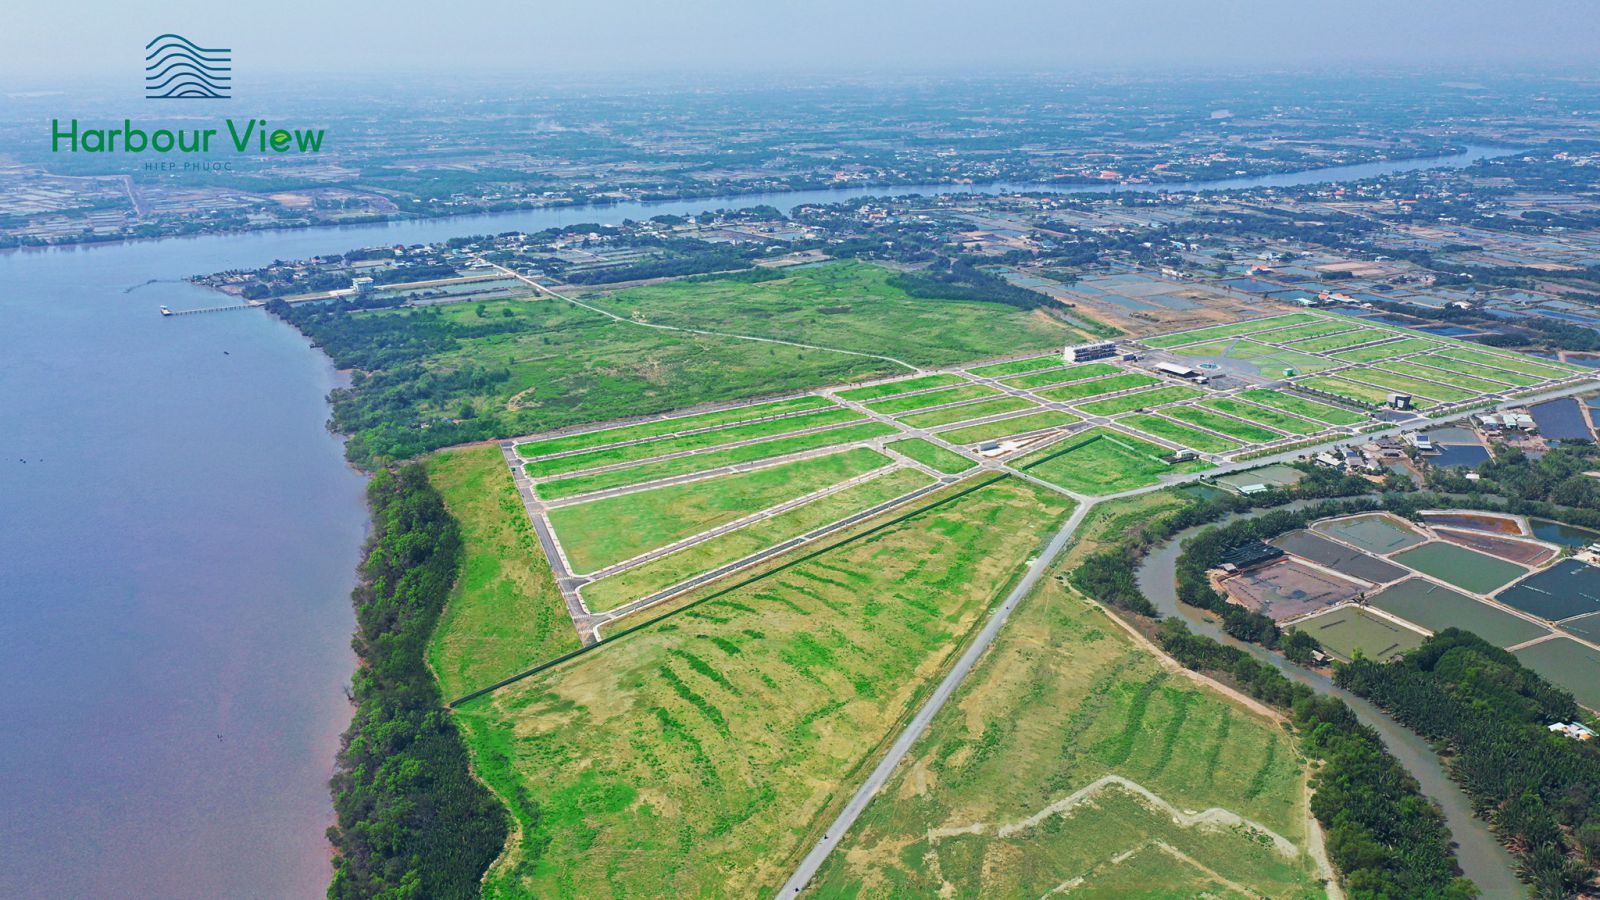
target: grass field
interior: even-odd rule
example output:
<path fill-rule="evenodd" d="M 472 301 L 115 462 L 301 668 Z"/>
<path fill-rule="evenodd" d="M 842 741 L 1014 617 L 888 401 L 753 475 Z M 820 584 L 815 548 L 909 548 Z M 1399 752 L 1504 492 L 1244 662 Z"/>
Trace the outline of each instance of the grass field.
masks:
<path fill-rule="evenodd" d="M 649 595 L 851 515 L 932 484 L 932 478 L 913 468 L 900 468 L 887 471 L 863 483 L 811 501 L 803 505 L 625 571 L 584 586 L 579 593 L 592 611 L 604 612 Z"/>
<path fill-rule="evenodd" d="M 1471 348 L 1459 345 L 1452 345 L 1436 354 L 1498 369 L 1504 369 L 1549 380 L 1557 379 L 1574 374 L 1574 370 L 1541 361 L 1537 362 L 1524 356 L 1498 353 L 1483 349 Z"/>
<path fill-rule="evenodd" d="M 1164 668 L 1101 611 L 1051 577 L 1041 582 L 822 868 L 808 897 L 1040 897 L 1072 881 L 1071 895 L 1115 897 L 1239 896 L 1215 880 L 1220 876 L 1261 897 L 1322 897 L 1303 847 L 1305 770 L 1294 740 L 1279 727 L 1180 673 Z M 1164 491 L 1106 505 L 1090 513 L 1063 557 L 1062 570 L 1118 534 L 1186 501 Z M 1263 833 L 1246 827 L 1185 827 L 1151 801 L 1103 778 L 1124 777 L 1180 811 L 1227 810 L 1282 835 L 1297 851 L 1282 856 Z M 1088 788 L 1087 802 L 1066 809 L 1069 797 Z"/>
<path fill-rule="evenodd" d="M 1327 429 L 1327 424 L 1290 415 L 1277 409 L 1255 405 L 1230 397 L 1220 397 L 1201 401 L 1198 405 L 1205 408 L 1232 415 L 1250 421 L 1258 422 L 1271 428 L 1291 434 L 1310 434 Z"/>
<path fill-rule="evenodd" d="M 1247 443 L 1260 443 L 1272 441 L 1282 437 L 1280 434 L 1249 423 L 1229 418 L 1207 410 L 1194 407 L 1175 407 L 1163 410 L 1163 414 L 1195 426 L 1220 433 Z"/>
<path fill-rule="evenodd" d="M 835 407 L 779 419 L 756 422 L 676 437 L 666 437 L 644 442 L 530 461 L 523 466 L 529 477 L 538 479 L 605 466 L 640 461 L 670 454 L 765 438 L 807 429 L 831 426 L 864 420 L 865 416 L 853 410 Z"/>
<path fill-rule="evenodd" d="M 785 561 L 745 584 L 722 589 L 656 624 L 457 710 L 474 752 L 475 769 L 511 806 L 519 827 L 506 853 L 485 878 L 486 897 L 603 894 L 645 896 L 771 896 L 844 798 L 842 786 L 857 780 L 989 609 L 1070 508 L 1065 499 L 1016 479 L 1001 478 L 941 492 L 949 500 L 904 519 L 892 518 L 857 538 Z"/>
<path fill-rule="evenodd" d="M 1437 354 L 1427 354 L 1407 361 L 1425 364 L 1517 387 L 1525 387 L 1540 383 L 1542 379 L 1536 376 L 1483 366 Z"/>
<path fill-rule="evenodd" d="M 456 583 L 428 645 L 428 659 L 446 697 L 457 696 L 577 648 L 580 642 L 498 446 L 482 446 L 438 452 L 426 461 L 430 480 L 442 494 L 452 516 L 460 523 L 465 558 Z"/>
<path fill-rule="evenodd" d="M 1256 340 L 1269 343 L 1283 344 L 1361 328 L 1357 323 L 1347 320 L 1324 319 L 1320 321 L 1262 332 L 1255 335 Z"/>
<path fill-rule="evenodd" d="M 1161 475 L 1193 472 L 1208 468 L 1209 464 L 1196 460 L 1173 464 L 1163 461 L 1171 453 L 1164 448 L 1108 428 L 1093 428 L 1028 454 L 1012 464 L 1037 477 L 1078 493 L 1090 495 L 1107 494 L 1156 483 Z"/>
<path fill-rule="evenodd" d="M 836 391 L 838 397 L 857 402 L 862 402 L 917 391 L 949 386 L 964 383 L 966 379 L 954 374 L 942 373 Z"/>
<path fill-rule="evenodd" d="M 977 465 L 973 460 L 925 440 L 916 437 L 890 443 L 885 447 L 943 473 L 952 474 L 963 472 Z"/>
<path fill-rule="evenodd" d="M 1353 363 L 1370 362 L 1444 346 L 1442 342 L 1418 338 L 1408 337 L 1369 347 L 1339 351 L 1331 355 L 1343 361 Z"/>
<path fill-rule="evenodd" d="M 1357 652 L 1369 658 L 1381 661 L 1419 646 L 1424 638 L 1422 634 L 1384 619 L 1370 612 L 1351 606 L 1346 606 L 1295 622 L 1293 627 L 1306 632 L 1317 638 L 1327 651 L 1344 660 L 1352 660 Z"/>
<path fill-rule="evenodd" d="M 542 482 L 537 485 L 536 491 L 543 499 L 559 499 L 620 486 L 639 484 L 659 479 L 810 450 L 862 441 L 895 433 L 893 426 L 878 422 L 866 422 L 807 435 L 783 437 L 736 447 L 709 450 L 699 454 L 654 462 L 647 462 L 621 469 Z"/>
<path fill-rule="evenodd" d="M 527 442 L 517 446 L 518 455 L 530 458 L 597 447 L 615 443 L 659 437 L 695 429 L 733 425 L 770 416 L 783 415 L 833 406 L 825 397 L 805 396 L 790 399 L 668 419 L 644 422 L 633 425 L 587 432 Z"/>
<path fill-rule="evenodd" d="M 1390 390 L 1377 386 L 1357 383 L 1335 376 L 1314 376 L 1309 378 L 1299 379 L 1296 383 L 1309 388 L 1351 400 L 1381 406 L 1387 403 Z M 1413 406 L 1418 409 L 1426 409 L 1435 404 L 1423 397 L 1413 397 Z"/>
<path fill-rule="evenodd" d="M 1179 385 L 1161 387 L 1083 404 L 1077 408 L 1092 415 L 1103 416 L 1114 415 L 1134 410 L 1187 400 L 1202 396 L 1204 392 L 1197 389 Z"/>
<path fill-rule="evenodd" d="M 989 440 L 995 440 L 1014 435 L 1072 424 L 1081 420 L 1077 416 L 1054 410 L 1045 410 L 1040 412 L 1027 414 L 989 423 L 968 426 L 939 432 L 941 438 L 954 444 L 967 445 Z"/>
<path fill-rule="evenodd" d="M 1116 374 L 1122 370 L 1117 365 L 1096 362 L 1075 365 L 1071 367 L 1005 379 L 1001 382 L 1012 387 L 1031 389 L 1063 383 Z"/>
<path fill-rule="evenodd" d="M 1407 377 L 1412 377 L 1439 382 L 1478 394 L 1491 393 L 1508 390 L 1509 386 L 1453 371 L 1448 371 L 1404 361 L 1376 363 L 1372 368 Z"/>
<path fill-rule="evenodd" d="M 869 448 L 855 448 L 836 453 L 694 482 L 651 489 L 598 500 L 549 509 L 548 515 L 574 572 L 582 575 L 605 567 L 759 511 L 892 464 L 893 460 Z"/>
<path fill-rule="evenodd" d="M 1154 415 L 1132 415 L 1119 420 L 1119 424 L 1202 452 L 1213 453 L 1225 452 L 1239 448 L 1240 444 Z"/>
<path fill-rule="evenodd" d="M 933 428 L 1006 413 L 1038 407 L 1030 401 L 1020 397 L 1006 396 L 964 405 L 899 417 L 899 421 L 914 428 Z"/>
<path fill-rule="evenodd" d="M 1131 389 L 1161 383 L 1157 377 L 1136 373 L 1127 373 L 1120 375 L 1094 379 L 1042 390 L 1036 392 L 1037 396 L 1052 401 L 1069 402 L 1118 391 Z"/>
<path fill-rule="evenodd" d="M 1252 364 L 1261 374 L 1275 377 L 1281 375 L 1285 369 L 1294 368 L 1303 373 L 1314 372 L 1333 367 L 1329 361 L 1311 355 L 1243 339 L 1228 339 L 1183 348 L 1174 352 L 1181 356 L 1210 357 L 1235 360 Z"/>
<path fill-rule="evenodd" d="M 1204 328 L 1168 335 L 1139 339 L 1147 346 L 1162 349 L 1246 334 L 1298 324 L 1322 321 L 1323 317 L 1309 313 L 1290 313 L 1282 315 Z"/>
<path fill-rule="evenodd" d="M 1527 573 L 1526 569 L 1513 563 L 1446 542 L 1433 541 L 1396 554 L 1390 558 L 1396 562 L 1445 582 L 1475 593 L 1488 594 Z"/>
<path fill-rule="evenodd" d="M 886 415 L 895 415 L 935 406 L 997 395 L 999 392 L 992 388 L 982 385 L 968 383 L 963 385 L 924 393 L 892 398 L 876 401 L 866 404 L 868 408 L 875 412 Z"/>
<path fill-rule="evenodd" d="M 1411 578 L 1369 597 L 1371 605 L 1433 631 L 1456 627 L 1473 632 L 1496 646 L 1505 647 L 1529 640 L 1547 632 L 1544 628 L 1470 597 L 1439 586 L 1424 579 Z"/>
<path fill-rule="evenodd" d="M 1303 418 L 1315 420 L 1332 425 L 1352 425 L 1367 421 L 1367 417 L 1361 414 L 1299 396 L 1278 391 L 1254 389 L 1242 391 L 1239 396 L 1243 399 L 1259 405 L 1278 409 Z"/>
<path fill-rule="evenodd" d="M 1310 353 L 1327 353 L 1379 340 L 1392 335 L 1392 332 L 1368 328 L 1363 328 L 1299 341 L 1287 345 L 1295 350 Z"/>
<path fill-rule="evenodd" d="M 1054 367 L 1063 364 L 1060 354 L 1053 354 L 987 365 L 968 369 L 971 373 L 982 377 L 997 378 Z"/>

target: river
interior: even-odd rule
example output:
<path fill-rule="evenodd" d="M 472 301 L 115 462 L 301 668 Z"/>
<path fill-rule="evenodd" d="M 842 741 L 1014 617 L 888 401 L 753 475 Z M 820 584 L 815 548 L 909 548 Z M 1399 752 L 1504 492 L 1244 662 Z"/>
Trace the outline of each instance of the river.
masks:
<path fill-rule="evenodd" d="M 456 235 L 769 204 L 786 208 L 862 196 L 1027 190 L 1103 194 L 1102 186 L 938 185 L 803 192 L 515 212 L 347 227 L 273 231 L 0 253 L 0 611 L 4 617 L 0 678 L 7 720 L 0 751 L 0 896 L 311 897 L 321 895 L 330 871 L 323 831 L 332 817 L 325 784 L 349 709 L 342 690 L 351 673 L 349 593 L 366 524 L 360 475 L 343 464 L 341 442 L 325 430 L 326 394 L 338 381 L 327 360 L 290 328 L 256 310 L 162 319 L 156 309 L 215 306 L 217 296 L 182 282 L 185 276 L 379 244 L 428 242 Z M 1475 146 L 1456 156 L 1205 183 L 1125 186 L 1120 191 L 1206 190 L 1347 180 L 1432 167 L 1456 167 L 1507 151 Z"/>
<path fill-rule="evenodd" d="M 1174 576 L 1175 564 L 1182 551 L 1181 542 L 1212 525 L 1204 525 L 1185 530 L 1148 553 L 1136 574 L 1139 587 L 1163 616 L 1176 616 L 1184 621 L 1192 631 L 1249 652 L 1254 657 L 1275 667 L 1288 677 L 1321 693 L 1338 697 L 1351 707 L 1360 721 L 1376 730 L 1397 760 L 1416 777 L 1424 793 L 1439 804 L 1457 846 L 1457 854 L 1464 873 L 1492 900 L 1526 897 L 1529 893 L 1515 875 L 1513 859 L 1483 821 L 1474 816 L 1470 798 L 1452 781 L 1429 743 L 1368 701 L 1334 684 L 1328 677 L 1299 666 L 1255 644 L 1240 641 L 1226 634 L 1215 618 L 1178 601 Z M 1308 505 L 1308 501 L 1298 501 L 1281 508 L 1294 509 Z M 1250 514 L 1236 514 L 1214 524 L 1222 524 Z"/>

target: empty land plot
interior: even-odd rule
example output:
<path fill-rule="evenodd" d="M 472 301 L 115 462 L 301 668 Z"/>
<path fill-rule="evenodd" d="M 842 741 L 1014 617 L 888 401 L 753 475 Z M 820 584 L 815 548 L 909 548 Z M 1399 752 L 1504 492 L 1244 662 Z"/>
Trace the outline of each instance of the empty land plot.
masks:
<path fill-rule="evenodd" d="M 1061 369 L 1058 369 L 1005 379 L 1001 383 L 1014 388 L 1030 389 L 1115 374 L 1121 370 L 1118 366 L 1108 363 L 1088 363 Z"/>
<path fill-rule="evenodd" d="M 1592 710 L 1600 711 L 1600 653 L 1570 638 L 1562 637 L 1533 645 L 1513 652 L 1519 661 L 1551 682 L 1571 692 L 1579 703 Z"/>
<path fill-rule="evenodd" d="M 1292 350 L 1275 347 L 1245 339 L 1230 339 L 1186 347 L 1173 351 L 1176 355 L 1232 360 L 1250 364 L 1258 373 L 1267 374 L 1270 370 L 1294 368 L 1302 372 L 1315 372 L 1331 368 L 1334 364 L 1322 358 Z"/>
<path fill-rule="evenodd" d="M 954 385 L 966 381 L 961 376 L 949 373 L 942 373 L 836 391 L 836 396 L 856 402 L 863 402 L 910 392 Z"/>
<path fill-rule="evenodd" d="M 796 554 L 685 605 L 672 617 L 455 710 L 474 753 L 475 771 L 509 802 L 518 826 L 506 852 L 485 877 L 489 896 L 574 896 L 599 887 L 612 894 L 641 896 L 772 895 L 848 794 L 848 788 L 910 713 L 1072 505 L 1057 494 L 1013 478 L 997 478 L 966 488 L 952 488 L 910 515 L 894 514 L 825 547 Z"/>
<path fill-rule="evenodd" d="M 1118 420 L 1120 425 L 1199 451 L 1209 453 L 1219 453 L 1237 449 L 1240 445 L 1236 442 L 1154 415 L 1135 414 Z"/>
<path fill-rule="evenodd" d="M 1287 533 L 1271 540 L 1272 544 L 1291 554 L 1304 558 L 1346 575 L 1376 584 L 1394 581 L 1410 574 L 1404 568 L 1303 530 Z"/>
<path fill-rule="evenodd" d="M 1296 383 L 1310 389 L 1340 397 L 1351 401 L 1377 406 L 1384 406 L 1388 401 L 1389 391 L 1377 386 L 1352 382 L 1341 377 L 1329 376 L 1315 376 L 1308 378 L 1299 379 Z M 1413 406 L 1418 409 L 1425 409 L 1434 404 L 1426 398 L 1413 397 Z"/>
<path fill-rule="evenodd" d="M 1167 386 L 1082 404 L 1078 408 L 1093 415 L 1105 416 L 1192 399 L 1201 396 L 1204 392 L 1197 389 L 1179 385 Z"/>
<path fill-rule="evenodd" d="M 1029 409 L 1038 409 L 1037 405 L 1024 398 L 1008 396 L 942 409 L 902 416 L 898 420 L 913 428 L 931 428 Z"/>
<path fill-rule="evenodd" d="M 1373 368 L 1405 376 L 1432 380 L 1481 394 L 1492 393 L 1508 390 L 1510 386 L 1506 384 L 1490 381 L 1453 371 L 1448 371 L 1407 361 L 1379 362 Z"/>
<path fill-rule="evenodd" d="M 953 444 L 965 445 L 1069 425 L 1081 421 L 1078 416 L 1055 410 L 1045 410 L 1040 412 L 1017 416 L 993 422 L 979 424 L 938 432 L 941 438 Z"/>
<path fill-rule="evenodd" d="M 1409 358 L 1406 362 L 1423 364 L 1517 387 L 1526 387 L 1541 383 L 1544 379 L 1537 376 L 1488 367 L 1438 354 L 1429 354 L 1424 356 Z"/>
<path fill-rule="evenodd" d="M 964 385 L 925 393 L 887 399 L 865 404 L 874 412 L 887 415 L 894 415 L 940 405 L 998 395 L 996 390 L 987 386 L 969 383 Z"/>
<path fill-rule="evenodd" d="M 1191 406 L 1165 408 L 1162 413 L 1178 420 L 1240 440 L 1247 443 L 1262 443 L 1280 439 L 1283 435 L 1259 426 L 1237 420 L 1203 409 Z"/>
<path fill-rule="evenodd" d="M 1311 434 L 1328 429 L 1328 424 L 1313 421 L 1288 414 L 1280 410 L 1260 406 L 1229 397 L 1219 397 L 1202 401 L 1196 405 L 1259 423 L 1290 434 Z"/>
<path fill-rule="evenodd" d="M 1392 559 L 1413 569 L 1445 582 L 1478 594 L 1489 594 L 1526 573 L 1526 569 L 1515 564 L 1450 543 L 1434 541 L 1394 555 Z"/>
<path fill-rule="evenodd" d="M 1342 361 L 1354 363 L 1370 362 L 1423 351 L 1444 346 L 1441 342 L 1417 338 L 1403 338 L 1378 345 L 1338 351 L 1331 355 Z"/>
<path fill-rule="evenodd" d="M 1331 536 L 1345 543 L 1374 554 L 1384 555 L 1422 543 L 1426 539 L 1408 524 L 1394 516 L 1380 513 L 1324 520 L 1315 523 L 1311 526 L 1314 531 Z"/>
<path fill-rule="evenodd" d="M 609 611 L 803 535 L 824 526 L 933 484 L 933 478 L 915 468 L 896 468 L 863 482 L 686 548 L 584 586 L 580 592 L 588 609 L 598 612 Z"/>
<path fill-rule="evenodd" d="M 837 407 L 774 420 L 762 421 L 693 434 L 671 437 L 556 457 L 548 457 L 525 463 L 524 468 L 530 478 L 547 478 L 562 474 L 606 466 L 639 461 L 681 452 L 704 449 L 743 441 L 754 440 L 812 428 L 832 426 L 863 420 L 864 416 L 858 412 Z"/>
<path fill-rule="evenodd" d="M 1459 345 L 1451 345 L 1439 351 L 1437 355 L 1498 369 L 1503 369 L 1540 378 L 1546 380 L 1555 380 L 1573 375 L 1573 371 L 1535 362 L 1526 357 L 1501 354 Z"/>
<path fill-rule="evenodd" d="M 1265 566 L 1247 571 L 1226 579 L 1222 584 L 1231 599 L 1247 609 L 1264 614 L 1277 621 L 1294 618 L 1353 599 L 1362 591 L 1362 585 L 1352 580 L 1318 570 L 1293 557 L 1286 557 Z"/>
<path fill-rule="evenodd" d="M 1386 392 L 1391 391 L 1403 393 L 1447 403 L 1468 400 L 1480 396 L 1477 392 L 1446 386 L 1373 368 L 1359 368 L 1340 372 L 1341 378 L 1382 388 Z"/>
<path fill-rule="evenodd" d="M 971 374 L 991 378 L 997 378 L 1059 366 L 1064 363 L 1061 354 L 1041 356 L 987 365 L 968 369 Z"/>
<path fill-rule="evenodd" d="M 1160 378 L 1140 373 L 1128 373 L 1120 375 L 1090 380 L 1038 391 L 1037 396 L 1047 400 L 1062 402 L 1070 402 L 1109 393 L 1152 385 L 1160 383 Z"/>
<path fill-rule="evenodd" d="M 1322 894 L 1308 855 L 1296 850 L 1284 855 L 1259 828 L 1270 829 L 1298 848 L 1305 843 L 1305 770 L 1294 740 L 1283 728 L 1180 673 L 1169 672 L 1096 607 L 1053 578 L 1042 580 L 991 647 L 818 872 L 811 895 L 828 897 L 1039 897 L 1082 877 L 1074 893 L 1100 897 L 1234 896 L 1241 884 L 1249 896 L 1308 898 Z M 1256 828 L 1185 825 L 1170 810 L 1225 810 L 1256 824 Z M 1130 499 L 1136 519 L 1147 518 L 1148 495 Z M 1075 543 L 1063 559 L 1095 545 Z M 1154 847 L 1174 847 L 1190 864 Z M 1093 512 L 1079 532 L 1096 530 Z M 1106 517 L 1103 524 L 1121 528 L 1121 517 Z M 1213 877 L 1231 883 L 1210 891 Z M 1210 874 L 1195 876 L 1194 861 Z"/>
<path fill-rule="evenodd" d="M 1308 313 L 1291 313 L 1224 325 L 1207 327 L 1184 332 L 1138 339 L 1141 343 L 1153 348 L 1162 349 L 1229 337 L 1243 335 L 1275 328 L 1311 322 L 1322 321 L 1323 317 Z"/>
<path fill-rule="evenodd" d="M 806 435 L 784 437 L 736 447 L 709 450 L 688 456 L 643 463 L 624 468 L 537 483 L 536 491 L 543 499 L 560 499 L 611 488 L 637 484 L 796 453 L 869 440 L 895 433 L 897 429 L 885 423 L 868 422 Z"/>
<path fill-rule="evenodd" d="M 894 451 L 943 473 L 953 474 L 965 471 L 975 466 L 976 462 L 960 454 L 920 438 L 912 438 L 887 444 L 886 448 Z"/>
<path fill-rule="evenodd" d="M 1563 560 L 1550 567 L 1534 574 L 1498 594 L 1496 598 L 1499 602 L 1551 621 L 1557 621 L 1576 616 L 1600 611 L 1600 570 L 1578 560 Z"/>
<path fill-rule="evenodd" d="M 868 448 L 856 448 L 836 453 L 693 482 L 650 489 L 549 509 L 548 517 L 575 572 L 589 573 L 779 504 L 893 464 L 891 459 Z"/>
<path fill-rule="evenodd" d="M 1253 403 L 1287 412 L 1296 416 L 1339 426 L 1352 425 L 1367 421 L 1365 415 L 1285 392 L 1260 389 L 1249 389 L 1241 392 L 1238 396 Z"/>
<path fill-rule="evenodd" d="M 1324 319 L 1320 321 L 1274 329 L 1264 332 L 1259 332 L 1253 335 L 1254 339 L 1263 342 L 1281 344 L 1347 331 L 1362 329 L 1361 325 L 1353 321 Z"/>
<path fill-rule="evenodd" d="M 673 418 L 643 422 L 632 425 L 547 438 L 518 444 L 516 449 L 519 455 L 530 458 L 603 446 L 616 443 L 667 436 L 690 430 L 735 425 L 752 420 L 835 406 L 829 399 L 818 396 L 801 397 Z"/>
<path fill-rule="evenodd" d="M 1294 627 L 1315 637 L 1327 651 L 1344 660 L 1352 660 L 1358 651 L 1368 658 L 1382 661 L 1420 646 L 1424 638 L 1420 633 L 1353 606 L 1345 606 L 1294 623 Z"/>
<path fill-rule="evenodd" d="M 1286 345 L 1295 350 L 1308 353 L 1327 353 L 1380 340 L 1392 335 L 1388 332 L 1372 329 L 1359 329 L 1303 340 Z"/>
<path fill-rule="evenodd" d="M 1452 626 L 1470 631 L 1499 647 L 1515 645 L 1547 633 L 1544 628 L 1478 600 L 1420 578 L 1410 578 L 1369 597 L 1368 602 L 1377 608 L 1436 632 Z"/>
<path fill-rule="evenodd" d="M 1092 495 L 1112 493 L 1156 483 L 1163 475 L 1193 472 L 1208 468 L 1209 464 L 1196 460 L 1170 464 L 1164 459 L 1171 454 L 1167 449 L 1108 428 L 1093 428 L 1022 457 L 1014 465 L 1023 471 L 1072 491 Z"/>

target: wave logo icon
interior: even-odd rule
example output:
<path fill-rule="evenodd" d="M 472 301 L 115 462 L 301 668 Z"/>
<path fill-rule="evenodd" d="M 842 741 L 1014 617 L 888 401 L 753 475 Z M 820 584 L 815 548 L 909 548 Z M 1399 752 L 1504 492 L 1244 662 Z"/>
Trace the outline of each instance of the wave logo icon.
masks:
<path fill-rule="evenodd" d="M 229 97 L 231 77 L 231 50 L 226 48 L 203 48 L 180 35 L 168 33 L 158 36 L 146 45 L 145 92 L 146 99 L 224 99 Z"/>

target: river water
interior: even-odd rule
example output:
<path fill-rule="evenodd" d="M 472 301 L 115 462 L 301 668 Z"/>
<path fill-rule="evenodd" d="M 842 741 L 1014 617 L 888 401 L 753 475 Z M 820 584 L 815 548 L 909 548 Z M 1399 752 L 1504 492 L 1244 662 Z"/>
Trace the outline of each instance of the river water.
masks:
<path fill-rule="evenodd" d="M 327 361 L 291 329 L 255 309 L 163 319 L 156 310 L 215 306 L 218 296 L 182 283 L 184 276 L 378 244 L 427 242 L 456 235 L 771 204 L 786 208 L 865 195 L 1040 190 L 1030 185 L 940 186 L 804 192 L 532 211 L 349 227 L 251 233 L 0 254 L 0 688 L 7 726 L 0 733 L 0 896 L 311 897 L 321 895 L 330 871 L 323 831 L 332 816 L 325 783 L 349 709 L 342 690 L 353 666 L 349 594 L 365 528 L 361 476 L 343 464 L 341 442 L 325 430 L 325 395 L 338 381 Z M 1469 163 L 1504 151 L 1475 147 L 1458 156 L 1180 186 L 1192 190 L 1304 184 Z M 1178 188 L 1142 184 L 1118 190 L 1145 192 Z M 1062 193 L 1106 192 L 1096 186 L 1060 189 Z"/>

